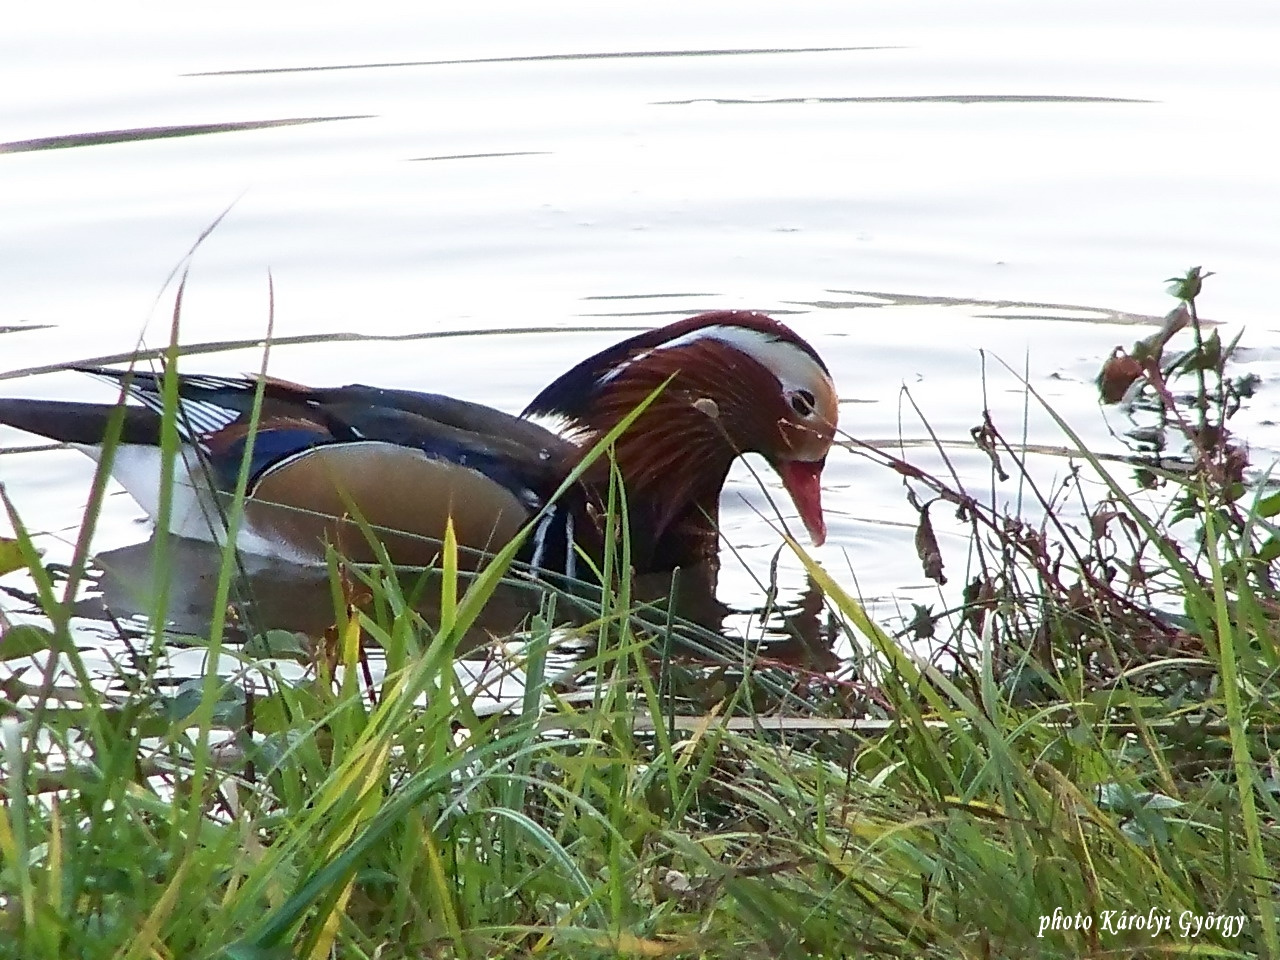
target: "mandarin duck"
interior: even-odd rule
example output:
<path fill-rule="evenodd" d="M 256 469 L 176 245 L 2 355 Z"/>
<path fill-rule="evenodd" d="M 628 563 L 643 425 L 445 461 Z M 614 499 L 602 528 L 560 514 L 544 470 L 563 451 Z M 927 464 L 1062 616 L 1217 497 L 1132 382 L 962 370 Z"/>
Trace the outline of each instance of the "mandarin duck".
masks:
<path fill-rule="evenodd" d="M 812 346 L 783 324 L 759 312 L 721 311 L 696 316 L 635 335 L 579 363 L 540 392 L 519 417 L 483 405 L 436 394 L 358 385 L 316 389 L 272 378 L 264 379 L 256 433 L 250 431 L 259 380 L 181 374 L 177 428 L 186 470 L 175 490 L 169 528 L 182 537 L 218 542 L 224 538 L 226 505 L 249 453 L 247 497 L 236 544 L 246 551 L 307 564 L 323 563 L 326 542 L 356 562 L 378 559 L 365 531 L 373 532 L 396 564 L 426 566 L 437 560 L 447 521 L 451 518 L 460 550 L 473 566 L 536 520 L 519 557 L 537 572 L 590 575 L 581 558 L 601 559 L 611 463 L 603 456 L 554 504 L 548 501 L 593 445 L 653 394 L 650 404 L 617 439 L 612 454 L 624 485 L 633 570 L 642 574 L 715 560 L 719 497 L 732 461 L 743 453 L 758 452 L 779 475 L 815 545 L 825 538 L 820 481 L 837 420 L 837 394 L 828 370 Z M 163 375 L 134 370 L 76 368 L 117 382 L 138 406 L 0 398 L 0 422 L 100 455 L 114 416 L 121 426 L 110 470 L 153 519 L 158 511 Z M 558 433 L 529 419 L 536 416 L 560 421 Z"/>

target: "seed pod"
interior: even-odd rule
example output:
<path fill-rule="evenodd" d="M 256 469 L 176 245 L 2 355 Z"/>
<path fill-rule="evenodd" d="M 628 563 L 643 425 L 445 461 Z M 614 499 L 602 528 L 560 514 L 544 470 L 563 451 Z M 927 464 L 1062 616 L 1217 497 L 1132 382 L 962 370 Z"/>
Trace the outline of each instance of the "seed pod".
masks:
<path fill-rule="evenodd" d="M 1143 376 L 1143 365 L 1121 347 L 1116 347 L 1112 355 L 1104 364 L 1097 378 L 1097 383 L 1103 403 L 1112 404 L 1120 402 L 1134 383 Z"/>

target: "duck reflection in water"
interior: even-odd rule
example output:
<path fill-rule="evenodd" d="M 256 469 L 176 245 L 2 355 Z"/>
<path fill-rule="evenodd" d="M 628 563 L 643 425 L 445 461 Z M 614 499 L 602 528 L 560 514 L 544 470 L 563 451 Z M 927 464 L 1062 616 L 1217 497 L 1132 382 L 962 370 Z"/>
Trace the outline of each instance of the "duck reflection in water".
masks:
<path fill-rule="evenodd" d="M 744 637 L 725 623 L 749 618 L 748 639 L 760 643 L 759 655 L 819 673 L 838 666 L 821 590 L 810 579 L 798 596 L 754 609 L 731 608 L 716 597 L 716 568 L 705 564 L 674 574 L 647 574 L 635 578 L 631 598 L 647 612 L 635 621 L 641 629 L 660 636 L 670 615 L 676 644 L 671 653 L 696 659 L 695 651 L 712 645 L 721 650 L 741 650 Z M 327 571 L 245 555 L 233 574 L 228 638 L 237 643 L 268 630 L 291 630 L 319 641 L 335 624 L 334 589 Z M 159 555 L 154 535 L 149 541 L 99 553 L 91 588 L 74 610 L 78 616 L 121 623 L 151 614 L 159 581 L 156 559 Z M 169 631 L 180 636 L 208 636 L 222 563 L 221 551 L 210 544 L 171 536 L 164 547 Z M 505 579 L 459 644 L 460 654 L 481 657 L 494 641 L 517 636 L 544 607 L 546 584 Z M 439 573 L 419 570 L 397 571 L 401 588 L 429 626 L 439 623 Z M 562 594 L 555 607 L 558 620 L 567 627 L 588 622 L 600 595 L 581 587 L 572 595 Z"/>

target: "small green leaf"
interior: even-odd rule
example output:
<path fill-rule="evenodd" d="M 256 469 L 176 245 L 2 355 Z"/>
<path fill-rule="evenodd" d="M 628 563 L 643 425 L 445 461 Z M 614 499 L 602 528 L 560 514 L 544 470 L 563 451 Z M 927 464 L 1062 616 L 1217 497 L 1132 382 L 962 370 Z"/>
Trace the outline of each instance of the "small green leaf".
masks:
<path fill-rule="evenodd" d="M 1203 271 L 1202 267 L 1198 266 L 1189 269 L 1184 276 L 1168 278 L 1169 285 L 1168 292 L 1173 296 L 1184 301 L 1191 301 L 1197 298 L 1201 292 L 1203 280 L 1213 275 L 1213 271 Z"/>
<path fill-rule="evenodd" d="M 175 696 L 165 701 L 165 712 L 169 718 L 175 721 L 184 721 L 192 715 L 200 705 L 202 698 L 200 689 L 186 684 L 186 688 Z"/>
<path fill-rule="evenodd" d="M 1271 563 L 1280 557 L 1280 540 L 1275 537 L 1270 537 L 1259 547 L 1256 554 L 1256 558 L 1263 563 Z"/>
<path fill-rule="evenodd" d="M 255 634 L 246 641 L 242 648 L 244 655 L 256 658 L 274 658 L 291 659 L 308 662 L 312 656 L 308 637 L 304 634 L 281 629 L 272 629 L 260 634 Z"/>
<path fill-rule="evenodd" d="M 1280 490 L 1260 499 L 1257 504 L 1256 511 L 1257 516 L 1267 518 L 1275 516 L 1280 512 Z"/>
<path fill-rule="evenodd" d="M 17 540 L 0 537 L 0 576 L 21 569 L 25 569 L 27 565 L 22 555 L 20 545 Z"/>
<path fill-rule="evenodd" d="M 273 734 L 294 729 L 324 715 L 328 708 L 306 688 L 292 688 L 288 694 L 278 693 L 265 697 L 255 698 L 253 712 L 254 728 L 258 733 Z"/>
<path fill-rule="evenodd" d="M 0 661 L 32 656 L 48 650 L 58 650 L 59 646 L 56 636 L 46 629 L 31 624 L 19 624 L 12 627 L 0 636 Z"/>
<path fill-rule="evenodd" d="M 204 679 L 197 677 L 182 683 L 175 696 L 163 698 L 164 713 L 170 720 L 182 722 L 190 718 L 203 701 L 204 693 Z M 226 725 L 236 725 L 243 722 L 244 706 L 244 693 L 237 687 L 223 687 L 219 692 L 219 697 L 213 707 L 212 718 L 215 723 Z"/>
<path fill-rule="evenodd" d="M 1146 792 L 1135 795 L 1135 800 L 1143 807 L 1150 810 L 1158 810 L 1173 809 L 1185 806 L 1184 802 L 1169 796 L 1155 792 Z"/>

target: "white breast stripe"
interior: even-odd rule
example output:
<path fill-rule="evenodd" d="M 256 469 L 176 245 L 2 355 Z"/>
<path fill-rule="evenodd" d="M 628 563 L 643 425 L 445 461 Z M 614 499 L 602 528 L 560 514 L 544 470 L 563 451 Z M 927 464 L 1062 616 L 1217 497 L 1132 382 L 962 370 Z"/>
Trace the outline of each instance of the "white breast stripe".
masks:
<path fill-rule="evenodd" d="M 576 579 L 576 559 L 574 535 L 574 526 L 573 515 L 571 511 L 566 514 L 565 525 L 566 547 L 565 575 L 571 579 Z"/>
<path fill-rule="evenodd" d="M 548 529 L 555 516 L 557 508 L 553 506 L 546 513 L 535 529 L 534 534 L 535 549 L 530 564 L 532 569 L 535 574 L 540 571 L 545 553 L 546 539 Z"/>

